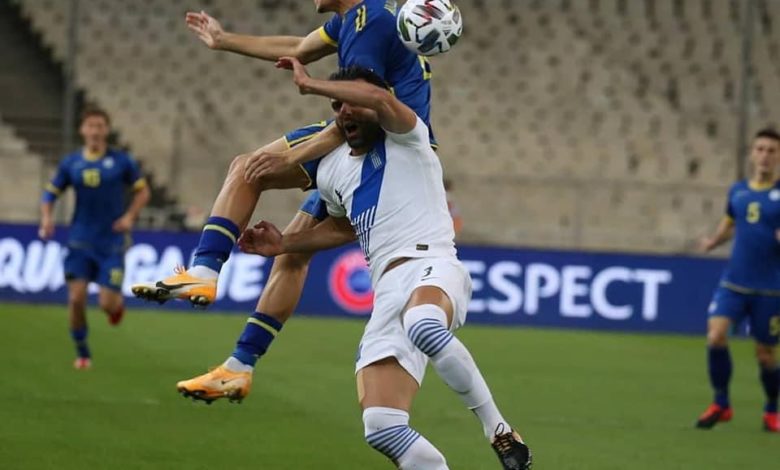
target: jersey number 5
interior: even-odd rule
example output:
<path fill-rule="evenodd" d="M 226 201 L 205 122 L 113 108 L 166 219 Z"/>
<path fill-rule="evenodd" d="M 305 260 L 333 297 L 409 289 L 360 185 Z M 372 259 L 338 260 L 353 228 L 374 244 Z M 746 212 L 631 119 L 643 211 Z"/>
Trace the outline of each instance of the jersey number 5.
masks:
<path fill-rule="evenodd" d="M 752 223 L 757 223 L 760 218 L 760 202 L 750 202 L 747 207 L 747 214 L 746 218 L 747 222 Z"/>
<path fill-rule="evenodd" d="M 98 187 L 100 184 L 100 169 L 85 169 L 82 173 L 82 177 L 83 183 L 86 187 Z"/>

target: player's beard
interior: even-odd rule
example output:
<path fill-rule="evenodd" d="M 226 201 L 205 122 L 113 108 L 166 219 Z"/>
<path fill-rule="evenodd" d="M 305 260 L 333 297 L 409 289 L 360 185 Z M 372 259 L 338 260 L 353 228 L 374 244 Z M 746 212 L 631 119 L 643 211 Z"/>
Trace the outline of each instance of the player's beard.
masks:
<path fill-rule="evenodd" d="M 351 121 L 358 126 L 357 131 L 350 134 L 345 130 L 342 123 L 336 122 L 350 148 L 363 153 L 362 151 L 370 149 L 373 145 L 382 135 L 381 127 L 377 123 L 359 122 Z"/>

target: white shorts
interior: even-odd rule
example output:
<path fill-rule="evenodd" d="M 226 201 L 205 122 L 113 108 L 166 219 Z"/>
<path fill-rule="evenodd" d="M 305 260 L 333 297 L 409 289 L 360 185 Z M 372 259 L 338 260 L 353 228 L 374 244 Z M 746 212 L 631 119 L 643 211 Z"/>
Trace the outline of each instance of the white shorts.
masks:
<path fill-rule="evenodd" d="M 356 372 L 373 363 L 389 357 L 395 357 L 403 368 L 421 385 L 429 357 L 417 349 L 405 333 L 402 322 L 402 315 L 413 291 L 422 286 L 434 286 L 443 290 L 448 296 L 453 305 L 455 314 L 450 330 L 453 331 L 465 323 L 472 290 L 471 278 L 465 267 L 457 258 L 421 258 L 408 261 L 391 270 L 382 276 L 376 285 L 373 311 L 364 331 L 357 355 Z"/>

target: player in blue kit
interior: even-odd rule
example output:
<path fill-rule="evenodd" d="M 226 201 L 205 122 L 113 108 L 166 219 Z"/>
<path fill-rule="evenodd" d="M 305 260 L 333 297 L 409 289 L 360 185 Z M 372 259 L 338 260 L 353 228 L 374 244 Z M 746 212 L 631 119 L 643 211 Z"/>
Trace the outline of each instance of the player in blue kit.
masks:
<path fill-rule="evenodd" d="M 260 37 L 239 35 L 225 32 L 216 20 L 202 12 L 187 14 L 187 23 L 209 47 L 274 61 L 283 56 L 292 56 L 306 63 L 338 52 L 339 67 L 359 65 L 372 69 L 389 82 L 398 98 L 409 105 L 430 127 L 430 68 L 427 62 L 404 47 L 396 33 L 395 2 L 383 0 L 316 0 L 317 11 L 337 13 L 324 26 L 303 37 Z M 216 283 L 221 266 L 226 262 L 238 236 L 247 225 L 262 191 L 272 189 L 300 187 L 300 179 L 308 176 L 296 166 L 307 159 L 323 155 L 344 141 L 335 126 L 323 124 L 294 131 L 251 154 L 240 155 L 234 159 L 205 226 L 190 269 L 158 282 L 133 286 L 135 294 L 150 300 L 163 301 L 174 298 L 186 299 L 196 305 L 205 306 L 213 302 L 216 295 Z M 301 230 L 327 216 L 314 192 L 302 209 L 305 214 L 295 218 L 288 229 Z M 277 262 L 282 271 L 285 265 L 299 273 L 308 265 L 308 260 L 285 257 Z M 301 289 L 292 288 L 282 301 L 281 310 L 291 310 L 287 305 L 296 303 Z M 285 154 L 280 158 L 272 158 L 294 146 L 305 142 L 302 152 Z"/>
<path fill-rule="evenodd" d="M 373 69 L 392 86 L 396 97 L 411 107 L 430 129 L 430 68 L 427 62 L 404 47 L 396 33 L 395 1 L 382 0 L 314 0 L 318 11 L 336 13 L 324 26 L 303 37 L 262 37 L 238 35 L 225 32 L 216 20 L 202 12 L 187 14 L 187 24 L 209 48 L 235 52 L 274 62 L 282 56 L 290 56 L 306 63 L 337 52 L 340 67 L 358 65 Z M 267 189 L 302 187 L 310 183 L 308 174 L 297 166 L 307 159 L 322 156 L 342 144 L 343 138 L 336 126 L 322 123 L 291 132 L 254 153 L 235 157 L 205 226 L 191 268 L 162 281 L 132 286 L 138 297 L 159 301 L 180 297 L 197 305 L 207 305 L 214 301 L 219 270 L 228 257 L 239 235 L 247 226 L 261 192 Z M 267 349 L 293 311 L 300 297 L 312 253 L 294 253 L 277 257 L 257 308 L 250 318 L 231 358 L 225 364 L 202 376 L 178 383 L 177 387 L 182 393 L 209 401 L 226 396 L 240 400 L 249 393 L 252 369 L 256 361 Z M 328 217 L 317 193 L 313 193 L 285 231 L 289 233 L 310 229 Z M 294 151 L 275 158 L 294 146 Z"/>
<path fill-rule="evenodd" d="M 714 393 L 714 401 L 697 421 L 697 428 L 710 429 L 719 422 L 731 421 L 733 414 L 729 399 L 729 384 L 732 372 L 732 363 L 728 347 L 728 332 L 745 320 L 749 321 L 750 331 L 756 343 L 756 356 L 759 364 L 761 381 L 766 397 L 763 421 L 764 430 L 780 433 L 778 418 L 778 393 L 780 389 L 780 372 L 776 357 L 776 349 L 780 335 L 780 185 L 776 173 L 780 159 L 780 133 L 767 129 L 757 133 L 752 144 L 750 157 L 753 167 L 751 179 L 734 183 L 729 192 L 726 214 L 713 235 L 702 240 L 702 250 L 709 251 L 734 237 L 731 256 L 709 308 L 708 333 L 707 337 L 709 374 Z"/>
<path fill-rule="evenodd" d="M 129 241 L 129 234 L 140 211 L 150 199 L 150 192 L 137 164 L 127 153 L 109 148 L 107 142 L 110 129 L 110 118 L 104 110 L 90 109 L 83 113 L 79 130 L 84 142 L 83 148 L 64 157 L 53 179 L 47 184 L 42 198 L 39 237 L 49 239 L 54 233 L 53 206 L 59 195 L 70 185 L 76 194 L 74 211 L 68 237 L 68 254 L 64 261 L 64 271 L 67 282 L 70 331 L 77 350 L 77 358 L 74 365 L 78 370 L 91 367 L 91 355 L 87 342 L 86 304 L 88 283 L 92 281 L 100 285 L 99 306 L 108 316 L 110 324 L 118 325 L 124 315 L 124 303 L 121 291 L 124 269 L 124 254 Z M 128 188 L 132 188 L 134 194 L 129 206 L 125 203 Z"/>

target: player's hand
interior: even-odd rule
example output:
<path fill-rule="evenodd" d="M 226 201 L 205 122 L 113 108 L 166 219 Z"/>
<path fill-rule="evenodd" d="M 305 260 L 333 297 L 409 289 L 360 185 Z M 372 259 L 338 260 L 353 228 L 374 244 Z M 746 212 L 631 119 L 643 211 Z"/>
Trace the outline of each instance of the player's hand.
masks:
<path fill-rule="evenodd" d="M 279 229 L 270 222 L 260 221 L 252 227 L 245 229 L 239 238 L 237 242 L 239 248 L 242 252 L 250 254 L 256 254 L 267 257 L 272 257 L 284 253 L 283 242 L 283 236 Z"/>
<path fill-rule="evenodd" d="M 775 236 L 777 241 L 780 242 L 780 229 L 777 229 L 775 232 Z"/>
<path fill-rule="evenodd" d="M 291 57 L 281 57 L 276 63 L 277 68 L 293 71 L 293 81 L 299 89 L 299 92 L 304 95 L 309 93 L 309 82 L 311 78 L 305 67 L 297 58 Z"/>
<path fill-rule="evenodd" d="M 49 218 L 46 218 L 41 221 L 38 232 L 38 236 L 43 240 L 47 240 L 51 238 L 54 234 L 55 230 L 55 226 L 53 220 Z"/>
<path fill-rule="evenodd" d="M 124 215 L 118 219 L 113 223 L 112 228 L 114 232 L 120 233 L 129 232 L 132 228 L 134 224 L 134 220 L 132 216 L 128 215 Z"/>
<path fill-rule="evenodd" d="M 287 170 L 293 166 L 290 158 L 288 152 L 270 152 L 263 150 L 259 150 L 250 156 L 247 161 L 244 177 L 246 182 L 250 184 L 254 184 L 260 181 L 263 177 L 275 174 L 279 174 Z"/>
<path fill-rule="evenodd" d="M 698 245 L 700 252 L 707 253 L 713 250 L 717 246 L 715 240 L 709 237 L 702 237 L 699 241 Z"/>
<path fill-rule="evenodd" d="M 220 49 L 220 40 L 224 34 L 221 24 L 214 18 L 203 11 L 200 12 L 187 12 L 185 17 L 186 23 L 189 29 L 196 33 L 199 38 L 211 49 Z"/>

